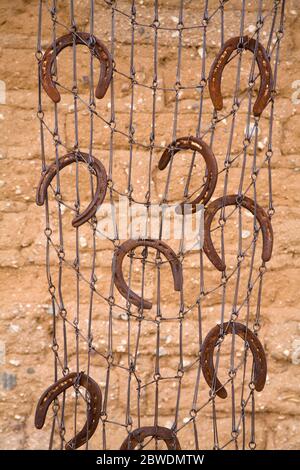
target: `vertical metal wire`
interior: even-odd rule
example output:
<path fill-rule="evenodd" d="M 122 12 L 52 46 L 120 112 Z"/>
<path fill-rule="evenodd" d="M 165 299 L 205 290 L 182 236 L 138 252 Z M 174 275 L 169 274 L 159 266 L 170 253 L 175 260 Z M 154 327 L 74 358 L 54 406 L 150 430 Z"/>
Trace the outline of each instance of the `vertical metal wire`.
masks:
<path fill-rule="evenodd" d="M 53 245 L 48 199 L 45 204 L 46 216 L 45 234 L 46 238 L 46 269 L 53 314 L 52 348 L 54 355 L 54 380 L 58 379 L 58 367 L 61 366 L 63 375 L 68 373 L 67 327 L 68 319 L 63 296 L 63 267 L 66 262 L 61 211 L 62 201 L 59 172 L 57 171 L 55 194 L 57 203 L 59 244 L 56 253 L 58 257 L 58 284 L 56 288 L 52 279 L 50 264 L 50 250 Z M 242 243 L 242 212 L 238 203 L 238 242 L 236 279 L 230 319 L 233 323 L 229 376 L 231 387 L 231 441 L 237 450 L 239 446 L 240 424 L 242 428 L 242 448 L 246 448 L 246 407 L 250 400 L 251 412 L 249 448 L 255 448 L 255 402 L 253 382 L 250 382 L 250 394 L 246 398 L 245 383 L 248 346 L 245 340 L 242 374 L 242 392 L 239 418 L 236 410 L 235 387 L 236 368 L 235 359 L 236 343 L 234 323 L 239 314 L 239 295 L 242 263 L 244 259 Z M 135 381 L 137 401 L 137 426 L 142 426 L 141 403 L 143 384 L 136 372 L 136 367 L 144 317 L 143 306 L 137 313 L 138 324 L 135 345 L 131 347 L 132 329 L 132 314 L 130 301 L 126 298 L 127 332 L 127 364 L 124 368 L 128 374 L 125 417 L 123 425 L 129 434 L 133 426 L 132 407 L 132 386 Z M 251 187 L 257 204 L 256 186 L 259 169 L 257 162 L 258 130 L 259 122 L 257 118 L 251 130 L 252 89 L 255 79 L 255 61 L 260 31 L 264 24 L 262 14 L 262 0 L 258 7 L 256 37 L 257 41 L 248 81 L 248 108 L 245 138 L 243 144 L 241 172 L 238 188 L 238 199 L 244 195 L 244 180 L 249 144 L 253 141 L 254 151 L 251 169 Z M 144 203 L 148 216 L 151 212 L 152 200 L 151 177 L 156 140 L 157 94 L 161 89 L 158 73 L 158 61 L 160 25 L 158 0 L 154 0 L 153 20 L 150 26 L 153 31 L 153 74 L 151 87 L 152 97 L 151 132 L 149 137 L 148 182 Z M 130 61 L 128 78 L 131 84 L 131 92 L 128 135 L 129 157 L 127 188 L 127 197 L 130 209 L 134 199 L 134 185 L 132 174 L 134 151 L 136 145 L 134 123 L 135 88 L 140 85 L 136 78 L 135 63 L 135 35 L 138 24 L 136 1 L 132 0 L 130 14 L 124 15 L 130 23 L 131 31 Z M 274 215 L 272 191 L 271 167 L 275 93 L 278 69 L 280 43 L 283 36 L 283 26 L 285 1 L 274 0 L 274 4 L 267 50 L 271 58 L 271 47 L 280 5 L 281 9 L 279 24 L 276 35 L 274 66 L 274 89 L 270 106 L 268 145 L 265 161 L 268 167 L 269 189 L 269 217 Z M 114 284 L 115 266 L 113 262 L 111 285 L 107 302 L 109 307 L 106 358 L 107 364 L 102 413 L 102 446 L 107 449 L 107 427 L 111 422 L 108 409 L 108 399 L 112 368 L 119 367 L 114 361 L 113 326 L 113 310 L 116 305 L 114 294 Z M 202 323 L 202 299 L 206 297 L 203 251 L 199 252 L 199 295 L 197 301 L 199 356 L 195 362 L 197 367 L 194 391 L 190 412 L 194 437 L 195 449 L 200 448 L 198 431 L 199 411 L 198 403 L 201 371 L 200 356 L 203 332 Z M 194 135 L 200 137 L 207 132 L 201 128 L 206 84 L 206 65 L 207 31 L 215 13 L 219 10 L 221 19 L 220 44 L 225 44 L 225 11 L 226 1 L 221 1 L 218 9 L 210 17 L 208 9 L 210 3 L 206 0 L 202 20 L 202 60 L 199 84 L 195 87 L 200 93 L 198 118 Z M 160 426 L 159 412 L 161 373 L 160 360 L 161 324 L 164 319 L 161 310 L 162 258 L 158 252 L 155 259 L 157 303 L 155 320 L 156 336 L 154 379 L 154 426 Z M 183 378 L 185 373 L 183 339 L 184 325 L 187 320 L 183 292 L 180 293 L 178 321 L 178 366 L 175 376 L 177 383 L 176 403 L 172 430 L 178 433 L 182 427 L 179 423 Z M 180 0 L 177 26 L 172 30 L 178 33 L 176 77 L 173 90 L 175 98 L 173 118 L 172 141 L 176 140 L 178 128 L 180 94 L 184 88 L 181 82 L 183 35 L 187 29 L 184 23 L 184 1 Z M 94 352 L 92 328 L 94 297 L 96 293 L 96 243 L 97 219 L 93 218 L 90 224 L 92 239 L 92 258 L 90 278 L 88 282 L 90 288 L 88 320 L 86 341 L 88 346 L 87 374 L 90 370 L 92 350 Z M 232 147 L 235 127 L 240 103 L 239 96 L 242 56 L 241 52 L 238 56 L 238 62 L 231 116 L 231 122 L 224 166 L 224 198 L 227 193 L 232 162 Z M 112 79 L 110 91 L 110 143 L 108 173 L 109 198 L 112 205 L 112 212 L 116 211 L 113 195 L 116 191 L 113 170 L 115 135 L 119 130 L 116 120 L 114 80 Z M 40 0 L 36 57 L 38 62 L 39 83 L 38 92 L 38 117 L 40 122 L 42 173 L 46 168 L 44 133 L 45 124 L 42 102 L 41 71 L 42 50 L 41 46 L 43 1 Z M 77 308 L 73 325 L 75 334 L 76 352 L 76 370 L 80 371 L 79 352 L 79 338 L 81 334 L 80 313 L 81 300 L 79 282 L 83 278 L 80 267 L 79 230 L 76 228 L 76 257 L 73 265 L 76 275 Z M 89 164 L 92 160 L 95 118 L 100 116 L 96 109 L 94 93 L 94 77 L 93 54 L 90 54 L 89 100 L 87 104 L 90 118 L 89 153 Z M 208 402 L 211 406 L 214 448 L 220 448 L 215 382 L 219 364 L 222 340 L 220 340 L 215 357 L 215 377 Z M 73 83 L 71 92 L 74 100 L 74 151 L 79 152 L 78 104 L 83 102 L 78 95 L 76 45 L 74 34 L 73 49 Z M 57 423 L 62 449 L 65 435 L 65 393 L 60 408 L 57 400 L 53 407 L 54 415 L 49 447 L 53 448 L 55 429 Z M 258 230 L 254 215 L 253 239 L 246 297 L 246 324 L 248 325 L 250 313 L 250 299 L 253 289 L 254 260 Z M 113 61 L 114 73 L 118 73 L 114 57 L 116 32 L 115 16 L 122 13 L 114 0 L 107 2 L 111 12 L 111 53 Z M 58 166 L 59 150 L 63 144 L 59 132 L 59 108 L 54 104 L 54 129 L 52 133 L 55 149 L 55 161 Z M 262 294 L 262 282 L 266 267 L 262 263 L 258 277 L 258 293 L 254 331 L 257 335 L 260 328 L 260 310 Z M 163 235 L 164 210 L 163 205 L 167 202 L 172 169 L 172 157 L 168 170 L 162 202 L 159 237 Z M 225 315 L 228 275 L 226 271 L 222 273 L 220 286 L 222 295 L 221 312 L 221 334 Z M 225 261 L 225 247 L 224 230 L 227 218 L 223 207 L 218 221 L 221 228 L 221 254 Z M 62 361 L 58 352 L 56 310 L 58 310 L 62 325 L 63 346 Z M 57 15 L 56 0 L 52 0 L 50 12 L 52 23 L 52 38 L 55 50 Z M 210 144 L 213 148 L 217 125 L 223 118 L 213 111 L 210 129 Z M 143 300 L 148 252 L 146 248 L 142 253 L 141 287 Z M 76 191 L 75 210 L 79 214 L 80 204 L 79 181 L 79 166 L 77 161 L 76 168 Z M 76 34 L 77 28 L 73 0 L 70 0 L 70 31 Z M 242 0 L 239 37 L 244 36 L 246 1 Z M 194 152 L 184 190 L 184 198 L 188 198 L 189 188 L 195 156 Z M 93 41 L 94 29 L 94 0 L 90 0 L 90 34 Z M 128 281 L 130 286 L 133 270 L 134 252 L 129 254 L 130 262 Z M 113 242 L 114 251 L 118 248 L 120 241 L 116 224 Z M 179 256 L 183 256 L 185 227 L 183 222 Z M 76 393 L 74 426 L 76 432 L 78 389 Z M 90 195 L 94 195 L 93 178 L 90 174 Z M 53 73 L 57 81 L 56 60 Z M 149 228 L 146 223 L 145 234 L 149 235 Z M 154 445 L 158 449 L 158 438 Z"/>

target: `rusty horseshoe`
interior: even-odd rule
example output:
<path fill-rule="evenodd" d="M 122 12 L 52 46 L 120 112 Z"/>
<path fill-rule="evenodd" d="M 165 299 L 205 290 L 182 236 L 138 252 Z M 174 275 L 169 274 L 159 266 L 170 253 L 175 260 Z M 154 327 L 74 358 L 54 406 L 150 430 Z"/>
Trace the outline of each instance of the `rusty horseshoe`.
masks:
<path fill-rule="evenodd" d="M 256 61 L 259 69 L 261 80 L 258 95 L 253 107 L 253 112 L 254 116 L 260 116 L 267 105 L 270 99 L 273 86 L 273 74 L 267 53 L 263 46 L 254 39 L 247 36 L 242 36 L 242 42 L 240 37 L 234 37 L 225 42 L 224 46 L 217 55 L 211 67 L 208 81 L 210 96 L 216 110 L 222 110 L 223 106 L 223 100 L 221 90 L 221 83 L 223 70 L 228 62 L 232 52 L 240 47 L 242 47 L 250 51 L 254 54 L 257 48 Z"/>
<path fill-rule="evenodd" d="M 182 268 L 181 264 L 177 257 L 175 252 L 164 242 L 160 240 L 148 239 L 141 239 L 137 240 L 129 239 L 120 245 L 114 254 L 115 272 L 114 282 L 118 290 L 123 297 L 138 307 L 146 309 L 152 309 L 152 302 L 143 299 L 131 290 L 127 285 L 124 278 L 122 267 L 123 260 L 126 254 L 132 250 L 140 246 L 150 247 L 155 249 L 162 253 L 168 260 L 172 271 L 175 291 L 180 291 L 183 285 Z"/>
<path fill-rule="evenodd" d="M 41 429 L 44 425 L 48 409 L 50 405 L 58 396 L 60 394 L 72 386 L 82 386 L 88 391 L 90 403 L 89 404 L 87 414 L 87 420 L 81 431 L 76 434 L 64 447 L 68 450 L 77 449 L 86 443 L 94 433 L 97 427 L 101 415 L 102 397 L 101 391 L 97 383 L 93 379 L 82 372 L 78 373 L 71 373 L 62 378 L 47 388 L 40 398 L 37 405 L 35 417 L 35 424 L 36 428 Z"/>
<path fill-rule="evenodd" d="M 203 249 L 205 253 L 214 266 L 220 271 L 225 271 L 226 266 L 215 250 L 211 237 L 211 224 L 216 212 L 226 206 L 234 205 L 238 206 L 239 205 L 249 210 L 258 220 L 262 234 L 263 239 L 262 258 L 263 262 L 266 262 L 270 260 L 272 254 L 273 242 L 273 232 L 270 218 L 269 218 L 264 209 L 257 204 L 251 199 L 245 196 L 242 197 L 240 202 L 238 202 L 238 195 L 229 195 L 227 196 L 218 198 L 209 204 L 205 210 L 204 219 L 204 240 Z"/>
<path fill-rule="evenodd" d="M 256 391 L 262 391 L 266 382 L 267 368 L 266 356 L 262 345 L 257 336 L 243 324 L 234 322 L 234 330 L 233 327 L 233 323 L 223 323 L 223 334 L 225 335 L 229 333 L 233 334 L 233 331 L 240 337 L 247 342 L 252 353 L 254 364 L 254 374 L 253 383 Z M 203 375 L 209 387 L 212 388 L 214 379 L 215 381 L 215 394 L 224 400 L 227 396 L 227 391 L 218 379 L 215 374 L 214 362 L 213 361 L 214 350 L 221 336 L 221 325 L 217 325 L 209 331 L 203 343 L 201 350 L 201 366 L 203 373 Z"/>
<path fill-rule="evenodd" d="M 58 169 L 59 171 L 76 161 L 88 163 L 95 174 L 97 181 L 97 185 L 93 199 L 88 206 L 82 213 L 78 215 L 72 220 L 72 224 L 74 227 L 78 227 L 86 222 L 95 215 L 97 209 L 102 203 L 105 197 L 107 188 L 107 177 L 105 168 L 101 162 L 94 157 L 91 157 L 91 162 L 89 162 L 89 155 L 82 152 L 75 153 L 74 151 L 59 158 L 58 163 Z M 53 179 L 57 173 L 57 166 L 56 162 L 53 162 L 42 175 L 37 189 L 36 198 L 36 204 L 40 206 L 44 204 L 47 194 L 47 190 Z"/>
<path fill-rule="evenodd" d="M 159 170 L 164 170 L 167 166 L 173 156 L 181 150 L 189 149 L 200 153 L 205 160 L 207 171 L 207 178 L 201 193 L 190 203 L 192 206 L 192 212 L 196 212 L 196 205 L 202 203 L 204 206 L 209 201 L 216 187 L 218 176 L 218 168 L 216 159 L 209 145 L 208 145 L 200 138 L 190 136 L 188 137 L 180 137 L 165 149 L 159 161 L 158 166 Z M 184 203 L 180 204 L 182 213 Z"/>
<path fill-rule="evenodd" d="M 73 46 L 73 40 L 75 36 L 75 44 L 80 45 L 86 45 L 94 56 L 100 61 L 100 77 L 95 92 L 95 96 L 99 99 L 104 97 L 111 81 L 113 67 L 110 53 L 104 43 L 94 36 L 84 32 L 78 32 L 74 33 L 69 33 L 58 38 L 55 42 L 55 47 L 54 49 L 53 44 L 46 49 L 42 61 L 41 73 L 42 77 L 42 84 L 45 91 L 54 103 L 58 103 L 61 98 L 60 94 L 57 89 L 52 76 L 53 65 L 56 57 L 62 50 L 69 46 Z"/>
<path fill-rule="evenodd" d="M 137 429 L 131 432 L 121 445 L 120 450 L 134 450 L 136 446 L 140 444 L 148 437 L 152 437 L 156 439 L 164 441 L 166 445 L 168 450 L 181 450 L 180 444 L 178 439 L 175 433 L 171 430 L 167 428 L 159 426 L 145 426 Z"/>

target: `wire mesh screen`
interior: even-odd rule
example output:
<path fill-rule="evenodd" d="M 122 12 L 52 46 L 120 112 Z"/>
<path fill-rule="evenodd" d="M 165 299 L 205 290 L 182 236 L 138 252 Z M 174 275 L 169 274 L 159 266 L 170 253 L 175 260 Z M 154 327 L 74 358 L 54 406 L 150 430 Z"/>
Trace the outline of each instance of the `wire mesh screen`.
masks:
<path fill-rule="evenodd" d="M 53 370 L 45 380 L 49 382 L 37 408 L 36 426 L 49 433 L 49 448 L 134 449 L 236 449 L 255 448 L 262 441 L 263 427 L 256 426 L 255 399 L 259 399 L 267 379 L 266 361 L 261 334 L 264 277 L 272 251 L 273 237 L 271 219 L 275 211 L 272 196 L 272 159 L 278 145 L 274 117 L 280 45 L 283 36 L 284 0 L 252 1 L 192 0 L 40 1 L 37 49 L 36 54 L 39 72 L 38 117 L 40 121 L 42 174 L 37 193 L 37 204 L 45 206 L 46 271 L 53 308 L 51 338 L 53 354 Z M 193 213 L 202 213 L 200 224 L 204 229 L 196 244 L 190 243 L 183 203 L 190 205 Z M 176 236 L 167 210 L 174 206 L 180 226 Z"/>

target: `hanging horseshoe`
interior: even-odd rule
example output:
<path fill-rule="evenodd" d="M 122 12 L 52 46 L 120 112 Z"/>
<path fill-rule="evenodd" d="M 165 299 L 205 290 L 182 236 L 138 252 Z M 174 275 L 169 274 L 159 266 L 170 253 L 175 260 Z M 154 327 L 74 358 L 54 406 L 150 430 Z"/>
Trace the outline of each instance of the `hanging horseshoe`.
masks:
<path fill-rule="evenodd" d="M 72 222 L 73 227 L 79 227 L 95 215 L 98 208 L 102 203 L 105 197 L 107 188 L 107 177 L 105 168 L 101 162 L 95 158 L 93 156 L 90 165 L 95 173 L 97 181 L 97 185 L 93 199 L 85 210 L 74 218 Z M 36 200 L 36 204 L 40 206 L 44 204 L 46 197 L 48 188 L 57 173 L 57 165 L 55 161 L 47 168 L 46 172 L 42 175 L 37 189 Z M 59 171 L 71 164 L 77 161 L 82 162 L 89 163 L 89 155 L 82 152 L 78 153 L 72 152 L 58 159 L 58 169 Z"/>
<path fill-rule="evenodd" d="M 205 253 L 214 266 L 220 271 L 224 271 L 227 267 L 215 250 L 211 237 L 211 230 L 210 230 L 212 221 L 217 211 L 226 206 L 235 205 L 239 205 L 249 210 L 258 220 L 262 234 L 263 239 L 262 258 L 263 262 L 266 262 L 270 260 L 272 254 L 273 242 L 273 232 L 270 218 L 268 216 L 262 207 L 254 203 L 254 201 L 248 197 L 244 196 L 239 203 L 237 201 L 238 195 L 229 195 L 227 196 L 218 198 L 209 204 L 205 211 L 204 218 L 204 240 L 203 249 Z"/>
<path fill-rule="evenodd" d="M 69 388 L 76 385 L 84 387 L 89 392 L 90 402 L 87 413 L 87 420 L 82 430 L 75 435 L 64 447 L 68 450 L 77 449 L 86 443 L 94 433 L 97 427 L 101 414 L 102 396 L 100 388 L 94 380 L 86 375 L 82 372 L 78 373 L 70 373 L 50 386 L 41 396 L 38 403 L 35 416 L 35 424 L 36 428 L 41 429 L 44 425 L 48 409 L 50 405 L 58 396 L 60 394 Z"/>
<path fill-rule="evenodd" d="M 253 355 L 254 367 L 254 376 L 253 381 L 256 391 L 262 391 L 266 382 L 267 368 L 266 356 L 262 345 L 257 336 L 243 324 L 234 322 L 234 332 L 245 341 L 249 344 L 250 349 Z M 217 325 L 209 331 L 203 343 L 201 350 L 201 365 L 204 377 L 209 387 L 212 388 L 214 378 L 215 380 L 215 389 L 216 395 L 223 399 L 227 398 L 227 392 L 215 374 L 214 362 L 213 361 L 214 350 L 220 338 L 221 325 Z M 233 323 L 223 323 L 223 334 L 227 335 L 228 333 L 233 334 Z"/>
<path fill-rule="evenodd" d="M 218 176 L 218 168 L 216 159 L 210 147 L 200 138 L 189 136 L 191 137 L 185 137 L 179 138 L 165 149 L 159 161 L 158 166 L 159 170 L 164 170 L 167 166 L 173 156 L 181 150 L 189 149 L 200 153 L 205 161 L 207 169 L 207 178 L 204 187 L 200 193 L 191 203 L 193 214 L 196 210 L 196 205 L 202 203 L 204 206 L 209 201 L 216 187 Z M 184 209 L 184 202 L 179 206 L 181 214 Z"/>
<path fill-rule="evenodd" d="M 122 271 L 122 265 L 125 255 L 132 250 L 140 246 L 150 247 L 155 249 L 162 253 L 167 259 L 169 261 L 173 276 L 175 291 L 181 291 L 183 283 L 182 271 L 182 267 L 180 262 L 176 256 L 176 253 L 164 242 L 160 240 L 145 239 L 143 240 L 135 240 L 131 239 L 126 241 L 121 245 L 118 248 L 114 255 L 115 267 L 115 274 L 114 281 L 117 288 L 121 295 L 136 306 L 140 308 L 148 309 L 152 309 L 152 302 L 143 299 L 131 290 L 126 283 Z"/>
<path fill-rule="evenodd" d="M 76 32 L 67 34 L 57 39 L 55 43 L 55 55 L 53 44 L 46 49 L 42 61 L 42 84 L 45 91 L 54 103 L 58 103 L 61 98 L 60 94 L 57 89 L 52 77 L 52 71 L 55 59 L 56 56 L 65 48 L 73 45 L 73 41 L 75 36 L 75 44 L 80 45 L 86 45 L 94 56 L 100 61 L 100 77 L 95 92 L 95 96 L 99 99 L 103 98 L 105 95 L 110 83 L 113 69 L 111 56 L 105 44 L 94 36 L 84 32 Z"/>
<path fill-rule="evenodd" d="M 212 65 L 208 79 L 209 89 L 211 99 L 216 110 L 222 110 L 223 106 L 223 100 L 221 90 L 221 83 L 223 70 L 228 62 L 232 52 L 240 47 L 242 47 L 250 51 L 254 54 L 256 49 L 256 40 L 243 35 L 242 42 L 240 37 L 235 37 L 228 40 L 217 55 Z M 267 105 L 270 99 L 273 86 L 273 74 L 267 53 L 261 43 L 258 43 L 257 49 L 256 60 L 259 69 L 261 80 L 258 95 L 253 107 L 253 112 L 254 116 L 260 116 Z"/>
<path fill-rule="evenodd" d="M 166 445 L 168 450 L 181 450 L 180 444 L 178 439 L 175 433 L 171 430 L 167 428 L 159 426 L 145 426 L 137 429 L 130 433 L 121 445 L 120 450 L 134 450 L 136 446 L 140 444 L 148 437 L 152 437 L 156 439 L 164 441 Z"/>

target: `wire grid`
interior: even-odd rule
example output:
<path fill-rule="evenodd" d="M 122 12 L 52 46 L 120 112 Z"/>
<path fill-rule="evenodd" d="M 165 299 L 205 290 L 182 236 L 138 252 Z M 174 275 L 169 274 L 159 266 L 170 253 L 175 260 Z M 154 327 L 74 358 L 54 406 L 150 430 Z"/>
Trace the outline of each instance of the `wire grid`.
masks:
<path fill-rule="evenodd" d="M 256 447 L 255 415 L 255 393 L 247 340 L 243 342 L 241 357 L 237 360 L 237 339 L 234 333 L 229 341 L 227 376 L 223 382 L 231 390 L 226 405 L 216 397 L 215 383 L 210 391 L 201 376 L 200 353 L 203 337 L 208 331 L 206 320 L 211 298 L 216 292 L 219 296 L 218 315 L 209 318 L 210 323 L 241 320 L 258 335 L 260 325 L 263 280 L 266 269 L 264 263 L 255 268 L 259 230 L 253 218 L 253 238 L 245 250 L 242 243 L 244 218 L 240 207 L 221 210 L 217 226 L 213 229 L 219 238 L 222 260 L 225 260 L 226 246 L 225 228 L 232 217 L 237 216 L 238 245 L 230 271 L 215 273 L 213 287 L 206 287 L 207 263 L 201 249 L 195 257 L 198 280 L 197 294 L 192 302 L 186 302 L 189 280 L 184 277 L 184 288 L 178 299 L 178 310 L 170 315 L 163 313 L 166 303 L 163 290 L 165 261 L 158 254 L 153 258 L 146 249 L 139 255 L 129 254 L 128 284 L 133 283 L 136 263 L 141 262 L 139 273 L 141 297 L 145 295 L 148 266 L 152 271 L 151 283 L 155 286 L 156 304 L 151 315 L 118 297 L 114 285 L 114 261 L 111 266 L 111 281 L 105 293 L 102 284 L 107 272 L 98 261 L 100 227 L 96 216 L 88 223 L 84 233 L 89 238 L 90 256 L 87 265 L 81 244 L 82 227 L 74 229 L 75 258 L 67 256 L 64 210 L 78 214 L 85 198 L 81 189 L 81 171 L 89 167 L 86 165 L 75 164 L 75 204 L 70 204 L 62 197 L 60 172 L 45 205 L 46 267 L 53 312 L 52 345 L 54 364 L 54 381 L 69 372 L 83 370 L 100 383 L 103 399 L 100 430 L 91 442 L 97 448 L 117 448 L 131 431 L 146 424 L 167 426 L 175 432 L 183 448 L 243 449 Z M 49 121 L 41 85 L 42 33 L 44 24 L 51 20 L 52 38 L 47 34 L 48 43 L 57 39 L 57 31 L 75 33 L 83 29 L 78 27 L 74 0 L 69 2 L 69 22 L 60 21 L 60 2 L 40 0 L 38 38 L 36 55 L 39 66 L 39 91 L 38 116 L 40 122 L 42 173 L 49 163 L 70 151 L 84 151 L 87 146 L 89 156 L 96 155 L 95 135 L 99 127 L 107 149 L 108 199 L 112 207 L 110 215 L 115 235 L 107 238 L 111 260 L 120 243 L 115 215 L 118 195 L 127 198 L 130 210 L 134 203 L 144 206 L 150 218 L 152 205 L 159 204 L 162 208 L 158 238 L 162 238 L 164 222 L 164 204 L 170 200 L 172 169 L 175 164 L 172 158 L 165 176 L 164 188 L 156 202 L 152 179 L 157 157 L 173 141 L 182 136 L 181 109 L 183 94 L 193 92 L 197 98 L 197 117 L 189 134 L 204 138 L 215 151 L 219 129 L 226 124 L 228 136 L 222 139 L 222 156 L 218 159 L 219 173 L 223 178 L 223 184 L 217 183 L 224 197 L 231 186 L 230 175 L 236 167 L 240 175 L 234 192 L 239 196 L 251 193 L 256 204 L 260 170 L 266 166 L 268 174 L 268 216 L 273 217 L 272 173 L 274 111 L 280 47 L 283 31 L 285 0 L 270 1 L 268 9 L 263 8 L 263 0 L 257 0 L 255 26 L 250 36 L 264 43 L 272 65 L 274 76 L 274 90 L 266 112 L 266 153 L 259 162 L 259 135 L 262 118 L 252 118 L 253 89 L 259 76 L 253 54 L 246 89 L 240 94 L 243 54 L 235 53 L 236 62 L 234 91 L 228 111 L 215 112 L 211 107 L 207 124 L 207 87 L 210 28 L 219 21 L 218 40 L 222 47 L 227 37 L 225 24 L 231 1 L 212 2 L 207 0 L 196 6 L 186 22 L 185 14 L 192 2 L 180 0 L 172 8 L 173 28 L 160 14 L 160 3 L 156 0 L 145 7 L 152 20 L 146 23 L 140 13 L 140 2 L 102 1 L 110 18 L 109 37 L 104 37 L 94 0 L 89 1 L 89 19 L 87 31 L 109 44 L 113 62 L 113 76 L 110 87 L 109 105 L 110 115 L 105 116 L 102 101 L 96 102 L 94 94 L 95 62 L 93 55 L 89 54 L 88 98 L 79 94 L 77 52 L 74 39 L 72 54 L 72 87 L 65 87 L 59 61 L 55 64 L 55 81 L 64 101 L 69 95 L 73 101 L 72 133 L 68 128 L 66 142 L 62 138 L 60 115 L 64 104 L 53 104 Z M 75 388 L 73 400 L 65 394 L 54 402 L 49 448 L 64 448 L 66 434 L 75 433 L 82 413 L 80 402 L 88 403 L 88 397 Z M 172 72 L 173 86 L 166 86 L 159 73 L 160 37 L 174 48 L 176 68 Z M 149 135 L 139 139 L 136 129 L 140 116 L 137 94 L 151 92 L 152 106 Z M 148 34 L 145 42 L 153 72 L 150 81 L 139 80 L 136 36 L 142 30 Z M 165 129 L 166 141 L 158 137 L 159 93 L 172 95 L 168 108 L 172 107 L 172 128 Z M 129 84 L 128 128 L 119 125 L 120 117 L 116 109 L 116 82 Z M 200 67 L 193 71 L 194 84 L 182 67 L 183 55 L 192 42 L 192 38 L 199 42 Z M 175 362 L 163 357 L 161 343 L 165 325 L 178 324 L 178 336 L 174 350 Z M 145 177 L 144 199 L 135 196 L 134 164 L 138 155 L 142 151 Z M 128 166 L 126 188 L 121 189 L 114 174 L 120 163 L 117 153 L 120 146 L 128 149 Z M 234 134 L 243 103 L 246 110 L 246 125 L 240 148 L 236 153 L 233 149 Z M 187 201 L 203 186 L 190 189 L 196 158 L 195 151 L 190 160 L 182 198 Z M 235 35 L 246 35 L 246 1 L 242 0 L 238 24 L 231 25 Z M 184 347 L 184 328 L 195 337 L 196 349 L 186 362 Z M 80 136 L 80 109 L 85 110 L 89 123 L 89 135 L 82 146 Z M 178 257 L 184 264 L 190 253 L 185 251 L 184 222 L 177 250 Z M 153 364 L 143 354 L 142 341 L 148 342 L 152 333 L 154 339 Z M 129 48 L 127 70 L 119 65 L 116 48 Z M 115 371 L 121 375 L 117 407 L 113 407 Z M 216 376 L 221 368 L 223 341 L 216 348 L 215 360 Z M 193 373 L 193 397 L 186 398 L 185 378 Z M 140 448 L 161 447 L 161 442 L 154 437 L 140 444 Z M 248 261 L 245 294 L 240 295 L 242 269 Z M 75 288 L 70 308 L 65 300 L 70 279 Z M 121 328 L 121 340 L 116 337 L 120 317 L 126 326 Z M 93 197 L 93 175 L 89 174 L 89 194 Z M 173 400 L 172 413 L 164 414 L 169 399 Z M 197 329 L 190 331 L 189 320 L 196 317 Z M 245 184 L 246 168 L 250 168 L 250 184 Z M 99 330 L 105 327 L 104 340 L 99 341 Z M 229 425 L 225 432 L 225 413 L 229 413 Z M 49 149 L 49 136 L 54 145 L 54 154 Z M 210 438 L 202 429 L 206 427 L 211 430 Z M 148 224 L 145 228 L 145 239 L 149 234 Z M 67 277 L 69 272 L 74 272 L 74 278 Z M 67 405 L 72 402 L 71 414 Z M 103 20 L 103 31 L 107 25 Z"/>

